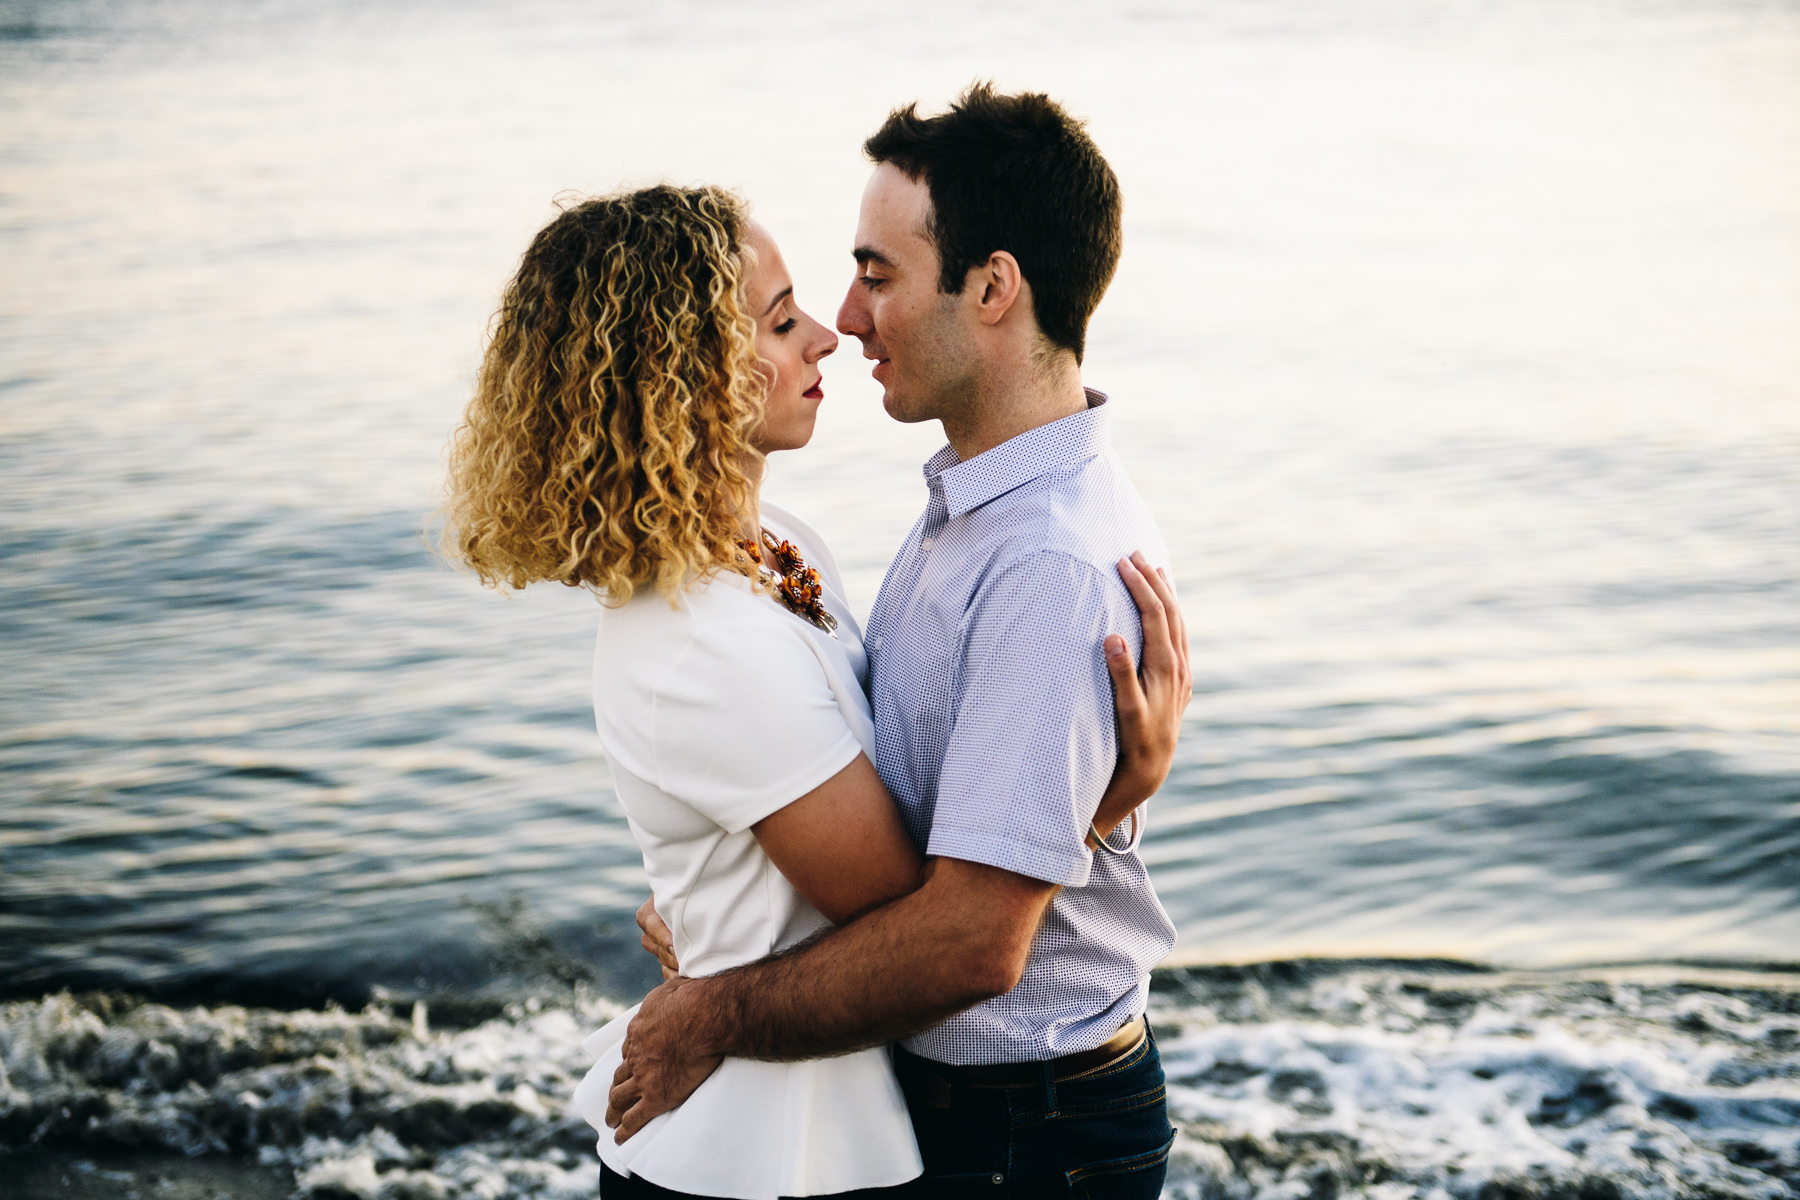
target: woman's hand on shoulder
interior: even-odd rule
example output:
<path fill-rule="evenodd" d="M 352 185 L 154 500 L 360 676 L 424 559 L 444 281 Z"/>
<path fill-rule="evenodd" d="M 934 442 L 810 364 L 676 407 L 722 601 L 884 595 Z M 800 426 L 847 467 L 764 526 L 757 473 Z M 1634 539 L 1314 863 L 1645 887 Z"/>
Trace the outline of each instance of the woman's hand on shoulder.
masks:
<path fill-rule="evenodd" d="M 1185 710 L 1193 692 L 1185 622 L 1165 571 L 1152 567 L 1139 551 L 1118 563 L 1118 572 L 1140 610 L 1143 633 L 1143 663 L 1140 671 L 1124 638 L 1116 634 L 1106 637 L 1105 650 L 1119 721 L 1119 757 L 1115 772 L 1094 819 L 1094 826 L 1105 836 L 1161 787 L 1170 769 Z"/>

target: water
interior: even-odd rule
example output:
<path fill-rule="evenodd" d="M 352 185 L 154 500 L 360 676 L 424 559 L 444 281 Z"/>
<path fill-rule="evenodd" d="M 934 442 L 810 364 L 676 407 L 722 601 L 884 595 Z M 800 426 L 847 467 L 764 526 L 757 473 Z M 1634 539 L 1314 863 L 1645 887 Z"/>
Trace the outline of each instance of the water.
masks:
<path fill-rule="evenodd" d="M 1531 975 L 1371 963 L 1164 972 L 1152 998 L 1178 1135 L 1165 1194 L 1175 1200 L 1229 1200 L 1355 1194 L 1393 1200 L 1409 1197 L 1643 1197 L 1661 1200 L 1779 1200 L 1800 1183 L 1800 975 L 1652 968 Z M 587 1065 L 577 1042 L 619 1007 L 579 988 L 549 1003 L 532 996 L 439 1027 L 426 1007 L 375 1003 L 359 1013 L 170 1008 L 100 996 L 79 1003 L 64 995 L 0 1006 L 0 1134 L 62 1153 L 0 1159 L 0 1181 L 23 1199 L 168 1196 L 185 1182 L 196 1200 L 218 1181 L 217 1155 L 236 1154 L 228 1195 L 373 1200 L 590 1197 L 594 1190 L 593 1132 L 566 1104 Z M 148 1151 L 197 1155 L 195 1168 Z"/>
<path fill-rule="evenodd" d="M 1663 961 L 1791 965 L 1800 937 L 1800 11 L 1790 3 L 1229 3 L 1091 13 L 1077 5 L 917 5 L 891 17 L 812 3 L 523 6 L 0 2 L 0 992 L 30 1004 L 56 987 L 116 987 L 276 1023 L 304 1004 L 517 1003 L 552 983 L 563 1011 L 630 998 L 652 978 L 630 922 L 644 883 L 593 738 L 586 687 L 594 602 L 563 590 L 501 599 L 433 560 L 421 537 L 498 289 L 556 195 L 663 177 L 741 186 L 783 245 L 805 306 L 827 318 L 847 283 L 862 139 L 896 101 L 940 101 L 976 75 L 1051 91 L 1088 119 L 1127 191 L 1126 260 L 1091 332 L 1087 379 L 1116 397 L 1115 439 L 1174 550 L 1199 679 L 1178 763 L 1154 809 L 1146 850 L 1188 963 L 1428 956 L 1536 969 Z M 827 401 L 815 447 L 777 462 L 770 488 L 827 534 L 863 611 L 924 496 L 917 472 L 936 435 L 888 423 L 852 342 L 826 363 Z M 1266 1061 L 1326 1044 L 1269 1013 L 1249 1020 Z M 1366 1054 L 1451 1054 L 1405 1030 Z M 1547 1022 L 1573 1021 L 1571 993 L 1546 983 Z M 1382 1008 L 1341 1019 L 1377 1037 Z M 162 1095 L 148 1066 L 118 1077 Z M 369 1131 L 326 1123 L 345 1147 Z"/>

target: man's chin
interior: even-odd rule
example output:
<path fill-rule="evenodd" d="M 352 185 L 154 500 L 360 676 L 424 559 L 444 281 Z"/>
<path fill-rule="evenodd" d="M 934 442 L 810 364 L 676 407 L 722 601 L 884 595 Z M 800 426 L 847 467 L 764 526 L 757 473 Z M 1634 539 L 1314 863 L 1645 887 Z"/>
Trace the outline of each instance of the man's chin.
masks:
<path fill-rule="evenodd" d="M 910 406 L 905 397 L 896 395 L 892 390 L 884 388 L 882 400 L 884 409 L 891 418 L 900 423 L 917 423 L 929 419 L 928 415 L 918 410 L 917 406 Z"/>

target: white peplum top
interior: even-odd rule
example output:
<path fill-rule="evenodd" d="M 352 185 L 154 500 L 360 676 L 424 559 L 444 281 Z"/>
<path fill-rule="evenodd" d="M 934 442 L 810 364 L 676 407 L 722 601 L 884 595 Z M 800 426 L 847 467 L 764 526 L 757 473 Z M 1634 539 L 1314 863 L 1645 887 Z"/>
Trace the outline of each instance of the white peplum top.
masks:
<path fill-rule="evenodd" d="M 763 527 L 794 544 L 820 576 L 824 603 L 839 623 L 834 637 L 794 614 L 742 576 L 725 572 L 688 590 L 674 606 L 659 592 L 646 591 L 619 608 L 604 608 L 596 646 L 594 685 L 596 722 L 618 797 L 643 858 L 657 909 L 670 928 L 684 974 L 703 977 L 796 944 L 829 924 L 764 855 L 750 827 L 827 780 L 873 746 L 860 627 L 850 613 L 835 564 L 817 532 L 778 505 L 763 503 Z M 921 1174 L 921 1164 L 906 1108 L 884 1049 L 788 1064 L 727 1058 L 681 1107 L 654 1119 L 622 1146 L 604 1124 L 607 1096 L 633 1009 L 585 1039 L 583 1049 L 598 1059 L 575 1093 L 573 1107 L 599 1131 L 598 1155 L 614 1171 L 682 1192 L 744 1200 L 772 1200 L 895 1185 Z"/>

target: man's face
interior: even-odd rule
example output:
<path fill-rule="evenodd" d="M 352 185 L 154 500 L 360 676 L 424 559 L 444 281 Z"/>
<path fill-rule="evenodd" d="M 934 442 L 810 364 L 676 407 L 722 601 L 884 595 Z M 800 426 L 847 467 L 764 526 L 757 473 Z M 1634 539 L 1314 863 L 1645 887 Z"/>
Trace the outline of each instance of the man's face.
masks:
<path fill-rule="evenodd" d="M 890 416 L 902 422 L 919 422 L 953 413 L 974 393 L 976 376 L 975 315 L 967 287 L 962 295 L 945 295 L 938 290 L 939 262 L 936 246 L 927 235 L 932 208 L 928 187 L 889 164 L 880 164 L 871 177 L 862 199 L 854 252 L 859 268 L 837 317 L 837 330 L 860 340 L 865 358 L 876 360 L 872 375 L 884 387 L 883 404 Z"/>

